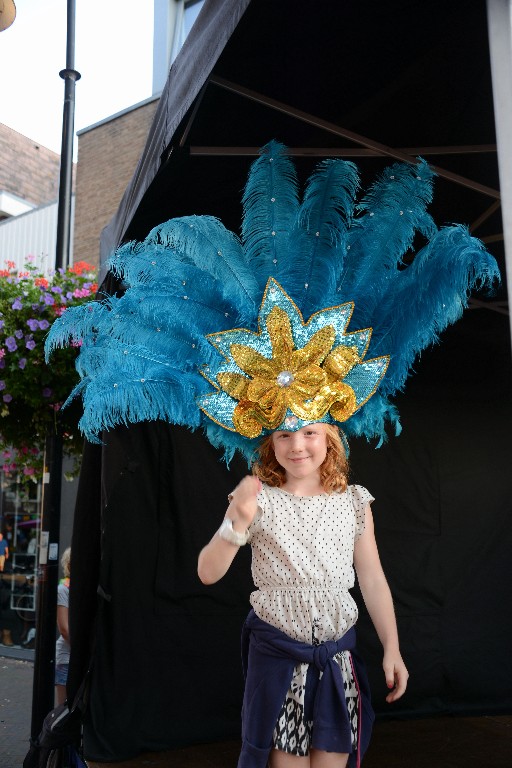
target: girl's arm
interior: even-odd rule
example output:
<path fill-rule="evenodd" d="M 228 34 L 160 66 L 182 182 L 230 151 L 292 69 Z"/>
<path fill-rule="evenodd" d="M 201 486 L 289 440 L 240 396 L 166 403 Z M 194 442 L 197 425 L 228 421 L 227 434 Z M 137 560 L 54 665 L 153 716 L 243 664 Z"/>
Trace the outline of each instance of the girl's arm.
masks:
<path fill-rule="evenodd" d="M 361 591 L 365 604 L 383 647 L 384 652 L 383 667 L 388 688 L 393 689 L 390 694 L 386 697 L 386 701 L 393 702 L 402 696 L 405 691 L 409 675 L 400 653 L 397 628 L 392 598 L 388 584 L 382 568 L 375 538 L 373 519 L 371 508 L 367 505 L 365 513 L 365 530 L 355 542 L 354 555 L 354 563 Z"/>
<path fill-rule="evenodd" d="M 199 554 L 198 565 L 198 575 L 203 584 L 212 584 L 218 581 L 225 575 L 240 547 L 223 539 L 216 532 L 210 541 Z M 257 503 L 256 498 L 261 486 L 259 479 L 253 476 L 246 476 L 238 485 L 231 495 L 231 500 L 225 516 L 232 520 L 234 531 L 244 533 L 252 522 L 257 512 Z"/>
<path fill-rule="evenodd" d="M 69 645 L 69 629 L 68 616 L 69 614 L 68 607 L 63 605 L 57 605 L 57 626 L 60 634 Z"/>

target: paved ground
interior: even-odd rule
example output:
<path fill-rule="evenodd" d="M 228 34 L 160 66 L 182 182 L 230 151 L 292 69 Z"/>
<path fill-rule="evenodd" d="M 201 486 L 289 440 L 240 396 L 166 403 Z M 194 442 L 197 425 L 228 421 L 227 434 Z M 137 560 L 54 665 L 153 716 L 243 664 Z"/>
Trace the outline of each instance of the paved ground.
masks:
<path fill-rule="evenodd" d="M 29 749 L 33 676 L 33 660 L 26 660 L 30 652 L 10 648 L 0 645 L 0 768 L 21 768 L 23 760 Z"/>

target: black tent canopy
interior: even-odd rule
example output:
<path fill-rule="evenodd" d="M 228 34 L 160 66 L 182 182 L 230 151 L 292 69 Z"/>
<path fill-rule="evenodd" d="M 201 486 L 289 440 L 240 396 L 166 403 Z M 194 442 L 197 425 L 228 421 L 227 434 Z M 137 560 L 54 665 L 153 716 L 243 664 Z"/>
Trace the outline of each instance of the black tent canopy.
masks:
<path fill-rule="evenodd" d="M 117 213 L 101 237 L 103 260 L 121 241 L 143 238 L 154 225 L 174 216 L 203 213 L 217 216 L 235 232 L 240 226 L 240 198 L 248 167 L 259 147 L 274 138 L 287 144 L 304 179 L 320 156 L 342 156 L 356 160 L 365 185 L 389 162 L 423 156 L 437 168 L 436 193 L 431 210 L 436 222 L 466 222 L 487 244 L 505 270 L 485 1 L 461 4 L 455 0 L 297 3 L 291 0 L 208 0 L 169 74 L 141 160 Z M 228 492 L 246 468 L 235 461 L 229 471 L 202 436 L 158 422 L 113 430 L 102 447 L 86 446 L 75 515 L 71 623 L 73 640 L 69 692 L 76 690 L 87 664 L 92 634 L 95 650 L 89 715 L 85 727 L 86 755 L 95 760 L 120 760 L 139 752 L 237 736 L 242 686 L 237 639 L 251 588 L 247 551 L 241 552 L 228 576 L 214 587 L 203 587 L 196 577 L 196 556 L 221 521 Z M 423 354 L 406 392 L 398 398 L 404 433 L 376 452 L 373 445 L 355 442 L 350 451 L 354 479 L 374 492 L 378 545 L 395 597 L 404 654 L 412 673 L 410 689 L 393 713 L 409 716 L 440 712 L 482 713 L 512 710 L 511 680 L 508 557 L 510 549 L 510 347 L 505 288 L 492 297 L 475 296 L 463 320 L 447 332 L 441 345 Z M 385 716 L 378 643 L 361 605 L 360 642 L 368 662 L 377 712 Z M 474 660 L 485 655 L 485 667 Z"/>

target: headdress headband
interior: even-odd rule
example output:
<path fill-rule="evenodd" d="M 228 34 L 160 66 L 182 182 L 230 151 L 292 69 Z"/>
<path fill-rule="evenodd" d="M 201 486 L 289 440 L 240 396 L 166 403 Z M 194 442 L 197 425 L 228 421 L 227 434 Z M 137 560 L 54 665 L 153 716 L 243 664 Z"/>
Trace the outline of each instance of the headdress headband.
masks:
<path fill-rule="evenodd" d="M 396 164 L 385 171 L 357 204 L 358 173 L 354 164 L 340 160 L 323 160 L 308 182 L 303 200 L 299 201 L 294 168 L 282 145 L 271 141 L 252 165 L 244 194 L 244 213 L 241 241 L 212 216 L 175 218 L 155 228 L 142 243 L 126 243 L 111 257 L 110 268 L 123 282 L 125 293 L 68 310 L 53 324 L 47 343 L 47 354 L 58 346 L 82 342 L 76 366 L 82 379 L 70 396 L 82 395 L 85 408 L 79 425 L 89 440 L 98 441 L 100 432 L 116 425 L 156 419 L 203 429 L 211 443 L 224 449 L 228 460 L 237 448 L 250 460 L 258 436 L 276 429 L 294 429 L 317 420 L 341 425 L 346 434 L 385 439 L 385 422 L 391 421 L 399 432 L 398 414 L 388 398 L 402 388 L 417 354 L 437 339 L 440 332 L 460 317 L 471 289 L 490 284 L 500 276 L 495 260 L 462 225 L 437 229 L 426 209 L 432 194 L 432 172 L 421 159 L 417 165 Z M 404 264 L 417 232 L 422 234 L 427 244 Z"/>

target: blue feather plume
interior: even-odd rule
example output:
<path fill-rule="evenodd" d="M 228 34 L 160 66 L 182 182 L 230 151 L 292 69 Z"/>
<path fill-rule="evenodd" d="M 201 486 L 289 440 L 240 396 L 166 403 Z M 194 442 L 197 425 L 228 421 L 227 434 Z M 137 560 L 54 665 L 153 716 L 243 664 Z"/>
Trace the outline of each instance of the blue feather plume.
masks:
<path fill-rule="evenodd" d="M 143 242 L 123 244 L 110 259 L 110 270 L 124 283 L 125 293 L 69 309 L 54 322 L 46 341 L 47 359 L 57 347 L 82 344 L 75 364 L 81 380 L 69 397 L 82 396 L 85 410 L 79 425 L 89 440 L 98 441 L 102 430 L 121 424 L 158 419 L 202 429 L 213 446 L 224 448 L 227 462 L 237 449 L 251 462 L 258 440 L 249 440 L 211 420 L 197 407 L 197 398 L 211 393 L 215 372 L 226 361 L 207 336 L 236 328 L 256 332 L 262 295 L 270 275 L 280 282 L 306 319 L 328 307 L 354 301 L 355 307 L 347 332 L 373 328 L 366 359 L 388 355 L 391 361 L 377 391 L 342 427 L 346 435 L 386 440 L 386 424 L 401 432 L 397 407 L 388 399 L 402 389 L 420 351 L 436 342 L 444 329 L 459 318 L 473 289 L 489 288 L 500 278 L 495 260 L 464 226 L 456 225 L 438 230 L 426 209 L 432 197 L 433 173 L 421 158 L 416 166 L 398 163 L 384 171 L 359 203 L 356 198 L 358 179 L 356 166 L 340 160 L 323 160 L 311 178 L 299 206 L 295 169 L 282 144 L 269 142 L 251 168 L 243 199 L 242 242 L 213 217 L 181 217 L 155 227 Z M 427 242 L 413 258 L 412 250 L 418 233 Z M 206 365 L 211 367 L 208 381 L 201 373 Z"/>
<path fill-rule="evenodd" d="M 273 140 L 261 149 L 261 155 L 252 165 L 243 196 L 242 241 L 248 262 L 258 282 L 261 294 L 270 275 L 279 280 L 281 269 L 286 268 L 286 264 L 281 263 L 281 256 L 288 251 L 288 241 L 298 208 L 298 196 L 295 169 L 290 159 L 286 154 L 286 147 Z"/>
<path fill-rule="evenodd" d="M 280 270 L 280 282 L 307 317 L 322 305 L 327 307 L 332 299 L 333 303 L 338 300 L 336 293 L 339 276 L 343 269 L 346 246 L 345 239 L 353 217 L 355 195 L 359 184 L 357 167 L 352 163 L 340 160 L 325 160 L 319 164 L 309 180 L 290 240 L 289 251 L 294 256 L 285 261 L 284 269 Z"/>

